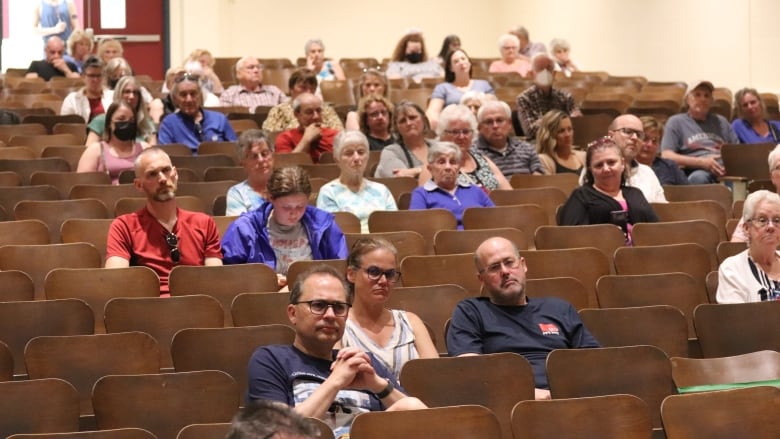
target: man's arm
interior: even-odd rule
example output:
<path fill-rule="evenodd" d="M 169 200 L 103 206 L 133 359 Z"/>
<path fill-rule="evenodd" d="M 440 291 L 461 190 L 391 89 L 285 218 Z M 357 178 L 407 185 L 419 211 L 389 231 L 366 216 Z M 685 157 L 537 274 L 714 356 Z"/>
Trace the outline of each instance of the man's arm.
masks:
<path fill-rule="evenodd" d="M 520 94 L 517 99 L 517 113 L 518 119 L 522 127 L 524 135 L 529 138 L 535 137 L 535 134 L 539 124 L 541 115 L 538 115 L 528 97 L 524 96 L 524 94 Z"/>
<path fill-rule="evenodd" d="M 449 356 L 458 356 L 477 355 L 485 353 L 483 349 L 483 337 L 478 310 L 470 300 L 466 299 L 458 304 L 453 312 L 449 329 L 447 333 L 447 346 Z"/>
<path fill-rule="evenodd" d="M 129 260 L 123 258 L 118 256 L 111 256 L 106 259 L 105 268 L 124 268 L 129 267 Z"/>
<path fill-rule="evenodd" d="M 311 124 L 305 128 L 303 135 L 301 139 L 295 146 L 291 152 L 303 152 L 310 153 L 312 144 L 313 143 L 321 138 L 321 129 L 319 124 Z"/>

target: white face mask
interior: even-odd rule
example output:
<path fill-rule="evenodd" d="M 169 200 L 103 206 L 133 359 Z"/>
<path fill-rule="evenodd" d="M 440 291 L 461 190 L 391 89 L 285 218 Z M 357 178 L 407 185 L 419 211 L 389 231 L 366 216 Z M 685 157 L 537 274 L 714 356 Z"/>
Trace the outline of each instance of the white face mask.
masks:
<path fill-rule="evenodd" d="M 553 73 L 546 69 L 536 73 L 534 82 L 539 86 L 543 87 L 547 87 L 552 85 L 553 79 Z"/>

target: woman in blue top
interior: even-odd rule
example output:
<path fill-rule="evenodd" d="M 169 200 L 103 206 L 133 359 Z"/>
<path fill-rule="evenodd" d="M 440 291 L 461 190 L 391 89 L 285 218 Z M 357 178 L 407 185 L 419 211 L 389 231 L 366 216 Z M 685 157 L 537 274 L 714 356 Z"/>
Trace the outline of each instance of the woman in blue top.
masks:
<path fill-rule="evenodd" d="M 741 143 L 763 143 L 770 142 L 775 144 L 780 143 L 780 122 L 768 120 L 766 116 L 766 109 L 763 101 L 756 89 L 750 88 L 743 88 L 735 94 L 734 102 L 735 112 L 737 116 L 732 123 L 732 127 Z"/>
<path fill-rule="evenodd" d="M 268 200 L 257 209 L 242 215 L 231 224 L 226 231 L 222 240 L 223 264 L 256 263 L 263 263 L 276 270 L 279 288 L 287 286 L 286 276 L 289 267 L 294 261 L 303 260 L 344 259 L 348 254 L 345 237 L 335 221 L 334 216 L 330 213 L 309 205 L 309 200 L 312 190 L 308 175 L 301 167 L 276 168 L 267 182 Z"/>
<path fill-rule="evenodd" d="M 457 221 L 457 229 L 463 229 L 462 220 L 463 214 L 466 209 L 472 207 L 491 207 L 495 206 L 484 190 L 464 179 L 459 179 L 462 153 L 458 146 L 450 142 L 438 142 L 429 147 L 427 168 L 432 178 L 412 192 L 409 209 L 426 209 L 441 208 L 449 210 L 453 213 Z"/>
<path fill-rule="evenodd" d="M 477 91 L 491 94 L 495 94 L 494 89 L 487 80 L 471 79 L 472 71 L 472 65 L 468 56 L 462 48 L 449 53 L 445 60 L 445 82 L 437 85 L 433 90 L 426 114 L 434 130 L 437 126 L 439 115 L 443 108 L 452 104 L 458 104 L 463 94 L 469 91 Z"/>
<path fill-rule="evenodd" d="M 346 80 L 345 74 L 338 61 L 326 60 L 324 56 L 325 47 L 321 39 L 315 38 L 308 40 L 305 44 L 305 50 L 307 67 L 316 73 L 318 82 L 325 80 Z"/>

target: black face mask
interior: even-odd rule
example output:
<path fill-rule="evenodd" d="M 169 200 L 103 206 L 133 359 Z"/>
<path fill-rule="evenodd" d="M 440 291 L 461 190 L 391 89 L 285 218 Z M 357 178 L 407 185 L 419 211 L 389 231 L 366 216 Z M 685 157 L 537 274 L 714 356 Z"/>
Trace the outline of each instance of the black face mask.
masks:
<path fill-rule="evenodd" d="M 113 132 L 114 136 L 119 140 L 124 141 L 134 140 L 136 138 L 137 130 L 136 125 L 134 121 L 119 121 L 114 123 L 115 126 Z"/>
<path fill-rule="evenodd" d="M 108 85 L 111 90 L 115 89 L 117 84 L 119 80 L 119 78 L 115 79 L 109 79 L 108 81 Z"/>
<path fill-rule="evenodd" d="M 422 53 L 420 52 L 413 52 L 411 53 L 407 53 L 406 56 L 407 61 L 411 63 L 418 63 L 422 61 Z"/>

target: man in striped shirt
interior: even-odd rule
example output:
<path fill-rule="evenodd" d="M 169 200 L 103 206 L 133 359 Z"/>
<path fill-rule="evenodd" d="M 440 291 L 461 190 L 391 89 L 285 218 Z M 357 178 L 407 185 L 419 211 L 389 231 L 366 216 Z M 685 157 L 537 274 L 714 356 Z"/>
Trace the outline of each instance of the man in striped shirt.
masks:
<path fill-rule="evenodd" d="M 231 86 L 220 95 L 220 105 L 225 106 L 242 106 L 249 107 L 249 111 L 254 112 L 256 106 L 265 106 L 272 107 L 287 101 L 287 97 L 278 87 L 271 85 L 263 85 L 263 66 L 256 57 L 247 56 L 242 58 L 236 63 L 235 70 L 235 74 L 239 84 Z"/>

